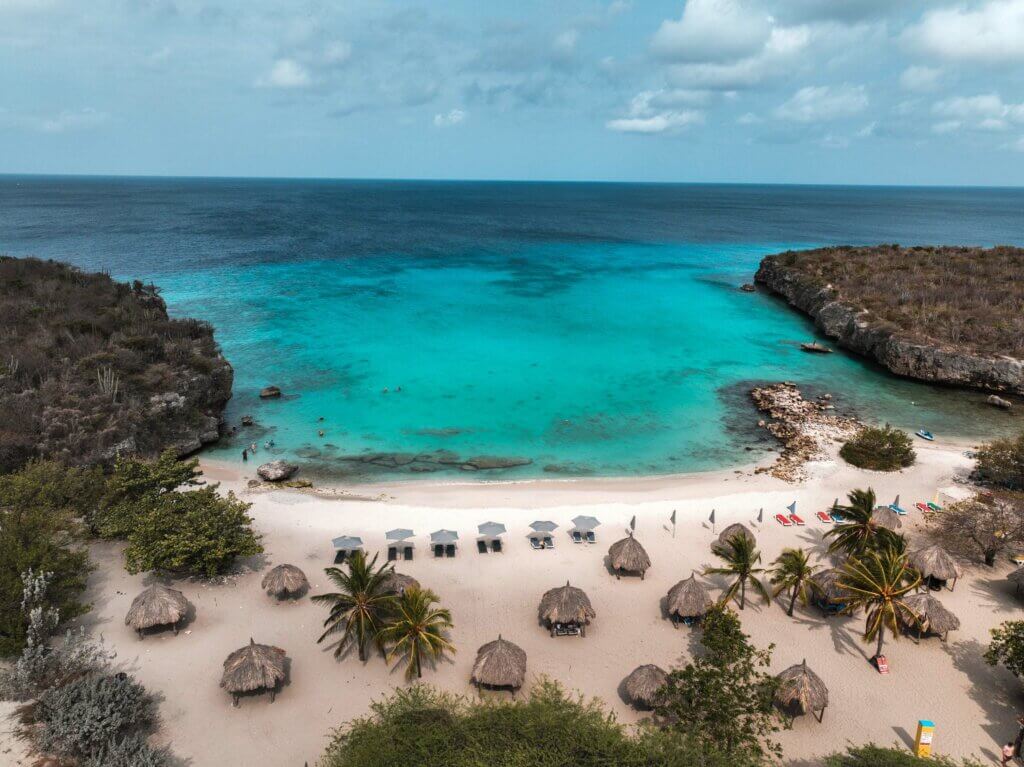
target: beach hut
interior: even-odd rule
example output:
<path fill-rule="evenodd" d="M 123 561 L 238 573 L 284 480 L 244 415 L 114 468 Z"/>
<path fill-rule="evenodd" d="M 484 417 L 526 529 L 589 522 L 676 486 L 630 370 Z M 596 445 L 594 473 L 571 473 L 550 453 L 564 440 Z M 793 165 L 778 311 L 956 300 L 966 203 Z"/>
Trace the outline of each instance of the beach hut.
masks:
<path fill-rule="evenodd" d="M 813 713 L 821 723 L 824 711 L 828 704 L 828 690 L 820 677 L 809 668 L 805 660 L 800 664 L 794 665 L 777 675 L 778 685 L 774 698 L 777 706 L 791 716 Z"/>
<path fill-rule="evenodd" d="M 144 638 L 143 630 L 156 626 L 172 626 L 174 633 L 178 633 L 179 624 L 187 615 L 190 604 L 181 592 L 161 585 L 154 585 L 141 592 L 133 601 L 125 618 L 125 623 L 137 632 L 140 638 Z"/>
<path fill-rule="evenodd" d="M 1016 569 L 1007 576 L 1008 580 L 1015 585 L 1015 590 L 1019 593 L 1021 586 L 1024 585 L 1024 564 Z"/>
<path fill-rule="evenodd" d="M 811 580 L 815 604 L 826 613 L 836 613 L 843 609 L 849 596 L 839 587 L 838 583 L 841 573 L 837 568 L 831 568 L 819 572 L 811 576 Z"/>
<path fill-rule="evenodd" d="M 892 509 L 886 506 L 879 506 L 874 509 L 871 518 L 872 522 L 876 525 L 894 532 L 902 527 L 902 522 L 899 515 Z"/>
<path fill-rule="evenodd" d="M 308 590 L 309 584 L 305 574 L 296 566 L 289 564 L 282 564 L 271 569 L 263 578 L 261 586 L 267 593 L 280 599 L 299 597 Z"/>
<path fill-rule="evenodd" d="M 901 620 L 906 630 L 912 630 L 916 631 L 918 641 L 924 634 L 938 635 L 945 641 L 949 631 L 960 629 L 960 620 L 936 598 L 927 592 L 906 597 L 903 601 L 916 615 L 917 620 L 911 620 L 906 616 L 901 616 Z"/>
<path fill-rule="evenodd" d="M 539 607 L 539 619 L 549 625 L 551 636 L 562 635 L 576 635 L 585 636 L 586 627 L 596 614 L 587 595 L 581 589 L 571 586 L 567 580 L 566 586 L 549 589 L 542 597 Z"/>
<path fill-rule="evenodd" d="M 656 665 L 646 664 L 638 667 L 628 675 L 624 681 L 624 690 L 628 699 L 636 708 L 645 709 L 652 709 L 657 702 L 658 694 L 666 684 L 668 675 L 665 671 Z"/>
<path fill-rule="evenodd" d="M 911 554 L 909 561 L 912 567 L 918 570 L 921 576 L 933 590 L 937 590 L 952 580 L 953 584 L 950 588 L 951 592 L 961 572 L 957 563 L 947 551 L 938 545 L 933 545 L 921 549 Z"/>
<path fill-rule="evenodd" d="M 525 677 L 527 657 L 525 651 L 515 644 L 506 640 L 499 634 L 498 639 L 487 643 L 480 647 L 471 673 L 471 681 L 479 687 L 511 689 L 513 693 L 523 685 Z"/>
<path fill-rule="evenodd" d="M 725 549 L 728 540 L 736 536 L 743 536 L 749 540 L 752 545 L 756 545 L 756 539 L 753 533 L 746 526 L 741 523 L 734 523 L 723 530 L 716 541 L 712 545 L 712 551 L 716 553 L 721 550 Z"/>
<path fill-rule="evenodd" d="M 620 577 L 622 572 L 628 572 L 639 573 L 643 580 L 645 573 L 651 566 L 651 560 L 642 545 L 630 534 L 626 537 L 610 545 L 608 554 L 610 567 L 616 572 L 616 578 Z"/>
<path fill-rule="evenodd" d="M 669 590 L 667 598 L 667 611 L 675 626 L 680 619 L 688 624 L 701 619 L 712 605 L 713 601 L 706 587 L 696 580 L 694 573 L 689 578 L 680 581 Z"/>
<path fill-rule="evenodd" d="M 421 588 L 420 583 L 413 577 L 392 570 L 384 577 L 384 585 L 386 590 L 393 593 L 398 596 L 402 596 L 407 589 L 414 588 L 418 589 Z"/>
<path fill-rule="evenodd" d="M 270 693 L 270 701 L 274 701 L 278 685 L 284 681 L 286 653 L 283 649 L 267 645 L 256 644 L 251 637 L 250 644 L 231 653 L 224 662 L 221 686 L 232 695 L 234 707 L 238 705 L 239 694 L 267 689 Z"/>

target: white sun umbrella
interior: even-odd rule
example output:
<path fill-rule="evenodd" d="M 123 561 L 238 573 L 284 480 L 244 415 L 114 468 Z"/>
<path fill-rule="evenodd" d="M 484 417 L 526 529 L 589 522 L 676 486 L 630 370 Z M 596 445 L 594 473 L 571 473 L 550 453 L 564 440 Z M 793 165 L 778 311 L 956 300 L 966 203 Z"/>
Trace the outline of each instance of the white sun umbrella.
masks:
<path fill-rule="evenodd" d="M 544 520 L 531 522 L 530 527 L 536 532 L 550 533 L 557 529 L 558 525 L 552 521 Z"/>
<path fill-rule="evenodd" d="M 448 544 L 455 543 L 458 538 L 458 534 L 456 531 L 441 529 L 430 534 L 431 543 L 438 544 Z"/>
<path fill-rule="evenodd" d="M 343 535 L 333 539 L 332 540 L 333 547 L 337 550 L 353 551 L 362 549 L 363 545 L 363 541 L 360 537 Z"/>
<path fill-rule="evenodd" d="M 478 531 L 479 535 L 487 537 L 497 537 L 506 532 L 506 526 L 501 523 L 490 521 L 478 525 Z"/>
<path fill-rule="evenodd" d="M 414 536 L 414 531 L 410 529 L 398 528 L 386 532 L 386 539 L 392 541 L 403 541 Z"/>
<path fill-rule="evenodd" d="M 572 519 L 573 524 L 575 528 L 581 531 L 587 531 L 592 530 L 601 524 L 599 520 L 595 517 L 587 515 L 580 515 Z"/>

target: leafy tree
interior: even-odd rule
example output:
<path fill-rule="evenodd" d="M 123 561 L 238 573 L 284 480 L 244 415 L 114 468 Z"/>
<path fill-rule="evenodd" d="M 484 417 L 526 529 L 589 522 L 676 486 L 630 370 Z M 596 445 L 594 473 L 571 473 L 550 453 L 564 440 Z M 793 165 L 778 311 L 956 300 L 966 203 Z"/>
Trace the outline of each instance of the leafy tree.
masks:
<path fill-rule="evenodd" d="M 702 643 L 706 651 L 705 655 L 670 673 L 655 713 L 671 722 L 670 727 L 690 740 L 713 750 L 720 750 L 740 761 L 757 761 L 771 754 L 779 755 L 781 749 L 767 737 L 779 729 L 779 720 L 773 700 L 778 681 L 768 672 L 773 645 L 764 651 L 753 647 L 742 630 L 738 617 L 725 606 L 716 606 L 704 618 Z"/>
<path fill-rule="evenodd" d="M 138 506 L 155 498 L 173 493 L 184 487 L 194 486 L 200 472 L 197 459 L 179 461 L 173 451 L 165 451 L 156 461 L 145 461 L 133 459 L 118 459 L 107 481 L 96 511 L 90 521 L 95 532 L 105 538 L 127 538 L 133 530 L 138 517 Z"/>
<path fill-rule="evenodd" d="M 337 659 L 353 644 L 357 648 L 359 660 L 365 662 L 367 644 L 373 642 L 380 646 L 380 634 L 395 608 L 396 600 L 394 594 L 387 588 L 387 576 L 393 568 L 387 565 L 376 566 L 377 555 L 368 563 L 363 551 L 358 551 L 347 559 L 344 570 L 336 567 L 326 568 L 325 573 L 339 591 L 310 597 L 314 603 L 329 605 L 330 612 L 323 625 L 326 629 L 317 641 L 337 638 L 334 654 Z"/>
<path fill-rule="evenodd" d="M 379 635 L 382 646 L 386 647 L 388 661 L 400 656 L 406 660 L 406 679 L 421 678 L 423 661 L 427 659 L 434 660 L 441 658 L 446 653 L 455 653 L 455 648 L 446 635 L 453 627 L 451 613 L 446 609 L 433 606 L 439 599 L 432 591 L 413 587 L 406 589 L 396 602 L 394 615 Z"/>
<path fill-rule="evenodd" d="M 875 656 L 881 655 L 886 629 L 890 630 L 894 637 L 898 639 L 900 626 L 903 622 L 914 624 L 917 620 L 917 615 L 902 599 L 920 584 L 920 575 L 908 565 L 907 557 L 889 549 L 870 551 L 858 557 L 852 558 L 843 565 L 837 585 L 849 595 L 844 613 L 851 614 L 863 608 L 867 614 L 863 638 L 865 642 L 877 641 Z"/>
<path fill-rule="evenodd" d="M 67 468 L 54 461 L 32 460 L 18 471 L 0 476 L 0 507 L 35 507 L 55 514 L 66 520 L 85 518 L 92 514 L 104 489 L 104 479 L 101 468 Z"/>
<path fill-rule="evenodd" d="M 890 545 L 893 532 L 879 525 L 872 517 L 876 504 L 875 492 L 870 488 L 866 490 L 855 489 L 848 494 L 848 504 L 838 509 L 844 518 L 843 522 L 837 524 L 824 535 L 833 539 L 829 546 L 830 553 L 843 552 L 851 556 L 861 555 L 870 549 Z"/>
<path fill-rule="evenodd" d="M 825 767 L 982 767 L 981 763 L 971 759 L 958 761 L 939 755 L 933 755 L 927 758 L 919 757 L 902 748 L 885 748 L 871 744 L 863 746 L 852 747 L 844 753 L 831 755 L 825 759 Z"/>
<path fill-rule="evenodd" d="M 261 552 L 260 536 L 252 530 L 252 521 L 247 512 L 250 505 L 239 500 L 231 492 L 225 497 L 218 494 L 215 487 L 209 486 L 186 492 L 169 492 L 143 500 L 136 509 L 136 519 L 128 537 L 128 544 L 125 550 L 126 568 L 132 573 L 158 569 L 179 573 L 213 576 L 227 571 L 237 557 L 252 556 Z"/>
<path fill-rule="evenodd" d="M 976 474 L 981 481 L 994 487 L 1017 491 L 1024 491 L 1024 432 L 1014 438 L 997 439 L 982 446 L 977 453 Z"/>
<path fill-rule="evenodd" d="M 841 447 L 840 456 L 847 462 L 857 467 L 877 471 L 896 471 L 911 466 L 917 458 L 912 439 L 906 432 L 886 424 L 884 427 L 865 427 Z"/>
<path fill-rule="evenodd" d="M 982 494 L 951 505 L 938 515 L 936 535 L 946 547 L 972 557 L 981 557 L 987 566 L 993 566 L 999 553 L 1010 547 L 1024 543 L 1024 493 L 999 492 Z"/>
<path fill-rule="evenodd" d="M 991 630 L 992 641 L 984 655 L 986 662 L 993 666 L 1001 664 L 1018 677 L 1024 676 L 1024 621 L 1005 621 L 999 626 Z"/>
<path fill-rule="evenodd" d="M 771 570 L 771 582 L 775 587 L 772 595 L 777 598 L 783 591 L 790 591 L 790 598 L 787 615 L 792 616 L 798 599 L 805 607 L 808 603 L 810 594 L 814 587 L 814 583 L 811 579 L 815 572 L 816 568 L 810 564 L 808 552 L 801 548 L 786 548 L 774 562 L 774 566 Z"/>
<path fill-rule="evenodd" d="M 736 598 L 741 610 L 745 608 L 745 596 L 748 583 L 766 602 L 770 602 L 771 596 L 764 583 L 757 577 L 766 570 L 758 566 L 761 560 L 761 555 L 754 542 L 744 535 L 737 535 L 729 538 L 720 546 L 715 547 L 714 553 L 725 562 L 725 566 L 705 569 L 705 574 L 734 575 L 736 579 L 725 592 L 722 597 L 722 604 Z"/>

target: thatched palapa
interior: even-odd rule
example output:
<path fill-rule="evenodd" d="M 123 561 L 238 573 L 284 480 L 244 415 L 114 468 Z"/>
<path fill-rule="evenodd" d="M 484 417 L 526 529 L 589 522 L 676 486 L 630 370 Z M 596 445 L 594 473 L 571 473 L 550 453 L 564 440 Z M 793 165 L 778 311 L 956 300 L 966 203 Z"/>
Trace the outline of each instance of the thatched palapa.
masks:
<path fill-rule="evenodd" d="M 713 552 L 717 552 L 725 549 L 729 540 L 734 537 L 738 536 L 742 536 L 748 539 L 752 545 L 756 545 L 756 539 L 753 533 L 746 526 L 741 523 L 734 523 L 725 528 L 720 534 L 717 540 L 711 546 Z"/>
<path fill-rule="evenodd" d="M 416 578 L 391 570 L 385 577 L 384 581 L 384 585 L 387 590 L 399 596 L 403 595 L 406 590 L 410 588 L 420 588 L 420 584 Z"/>
<path fill-rule="evenodd" d="M 509 688 L 515 691 L 523 685 L 525 677 L 527 657 L 525 651 L 515 644 L 503 639 L 500 634 L 499 638 L 480 647 L 471 674 L 471 681 L 477 685 L 495 688 Z"/>
<path fill-rule="evenodd" d="M 696 580 L 694 573 L 689 578 L 680 581 L 669 590 L 667 598 L 667 611 L 674 623 L 678 618 L 687 621 L 701 619 L 712 605 L 713 601 L 706 587 Z"/>
<path fill-rule="evenodd" d="M 269 690 L 271 702 L 274 701 L 278 684 L 284 681 L 286 653 L 283 649 L 267 645 L 256 644 L 251 637 L 250 644 L 231 653 L 223 664 L 224 668 L 221 684 L 233 697 L 233 705 L 238 705 L 238 698 L 241 693 L 263 690 Z"/>
<path fill-rule="evenodd" d="M 1024 585 L 1024 564 L 1012 572 L 1007 576 L 1008 580 L 1015 585 L 1016 590 L 1019 592 L 1022 585 Z"/>
<path fill-rule="evenodd" d="M 911 622 L 903 621 L 905 628 L 916 631 L 918 638 L 925 634 L 929 633 L 941 636 L 944 642 L 949 631 L 960 629 L 960 620 L 937 599 L 929 593 L 907 596 L 903 601 L 917 615 L 917 621 Z"/>
<path fill-rule="evenodd" d="M 809 668 L 805 660 L 783 671 L 777 677 L 779 684 L 775 694 L 775 702 L 782 710 L 792 715 L 797 714 L 817 713 L 818 722 L 822 721 L 824 709 L 828 706 L 828 690 L 820 677 Z"/>
<path fill-rule="evenodd" d="M 157 626 L 171 625 L 177 635 L 179 623 L 187 616 L 190 604 L 181 592 L 161 585 L 154 585 L 141 592 L 133 601 L 125 618 L 125 624 L 136 630 L 141 638 L 145 629 Z"/>
<path fill-rule="evenodd" d="M 654 707 L 657 702 L 658 695 L 667 681 L 667 672 L 652 663 L 638 667 L 624 679 L 624 690 L 630 701 L 635 707 L 649 709 Z"/>
<path fill-rule="evenodd" d="M 565 586 L 548 590 L 542 597 L 539 608 L 539 616 L 542 621 L 548 623 L 554 637 L 557 625 L 576 627 L 580 628 L 580 633 L 585 636 L 585 627 L 596 614 L 587 595 L 581 589 L 571 586 L 568 581 Z"/>
<path fill-rule="evenodd" d="M 882 527 L 891 531 L 896 531 L 902 527 L 902 522 L 899 515 L 889 507 L 883 506 L 877 506 L 872 513 L 871 519 L 877 526 Z"/>
<path fill-rule="evenodd" d="M 826 609 L 836 608 L 845 604 L 850 597 L 838 584 L 841 573 L 840 569 L 832 568 L 818 572 L 811 577 L 812 586 L 814 590 L 816 603 Z"/>
<path fill-rule="evenodd" d="M 609 564 L 616 573 L 617 578 L 622 571 L 639 573 L 643 579 L 646 571 L 651 565 L 651 560 L 642 545 L 631 535 L 614 543 L 609 547 Z"/>
<path fill-rule="evenodd" d="M 301 596 L 308 590 L 309 584 L 305 574 L 296 566 L 289 564 L 282 564 L 271 569 L 263 578 L 261 586 L 267 593 L 278 598 L 288 597 L 292 598 Z"/>
<path fill-rule="evenodd" d="M 953 581 L 954 585 L 961 573 L 959 566 L 950 554 L 937 544 L 920 549 L 912 554 L 909 559 L 911 565 L 920 572 L 923 579 L 935 582 L 944 582 Z"/>

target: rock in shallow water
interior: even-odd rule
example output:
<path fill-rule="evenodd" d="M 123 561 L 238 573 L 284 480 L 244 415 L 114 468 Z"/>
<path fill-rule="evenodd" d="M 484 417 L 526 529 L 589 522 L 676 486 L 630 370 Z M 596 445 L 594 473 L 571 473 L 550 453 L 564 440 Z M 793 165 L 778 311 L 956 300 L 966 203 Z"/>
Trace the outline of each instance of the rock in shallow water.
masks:
<path fill-rule="evenodd" d="M 283 460 L 277 460 L 258 466 L 257 473 L 263 480 L 270 482 L 279 482 L 289 479 L 298 470 L 298 466 L 288 463 Z"/>
<path fill-rule="evenodd" d="M 279 398 L 283 395 L 280 388 L 272 385 L 263 388 L 260 392 L 260 398 L 266 399 Z"/>

